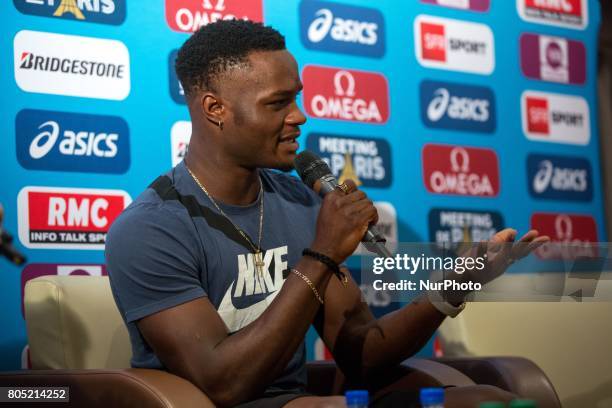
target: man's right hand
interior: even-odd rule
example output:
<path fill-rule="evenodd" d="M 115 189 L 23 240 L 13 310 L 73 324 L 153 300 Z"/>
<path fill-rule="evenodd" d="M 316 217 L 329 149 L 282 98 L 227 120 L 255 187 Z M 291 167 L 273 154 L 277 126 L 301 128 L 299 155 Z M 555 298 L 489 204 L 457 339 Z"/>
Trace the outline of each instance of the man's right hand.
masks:
<path fill-rule="evenodd" d="M 348 187 L 347 194 L 338 189 L 325 195 L 318 215 L 315 238 L 311 246 L 312 250 L 326 255 L 339 264 L 354 252 L 370 225 L 374 225 L 378 220 L 377 211 L 372 202 L 363 191 L 358 190 L 353 180 L 346 180 L 344 184 Z"/>

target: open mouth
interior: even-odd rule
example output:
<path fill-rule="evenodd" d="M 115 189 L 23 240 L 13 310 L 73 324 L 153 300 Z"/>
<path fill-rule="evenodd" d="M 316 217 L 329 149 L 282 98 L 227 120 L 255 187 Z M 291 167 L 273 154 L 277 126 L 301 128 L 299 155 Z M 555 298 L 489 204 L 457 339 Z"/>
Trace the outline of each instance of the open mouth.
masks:
<path fill-rule="evenodd" d="M 292 134 L 280 138 L 279 144 L 286 145 L 291 149 L 293 150 L 297 150 L 299 146 L 297 139 L 300 135 L 300 131 Z"/>

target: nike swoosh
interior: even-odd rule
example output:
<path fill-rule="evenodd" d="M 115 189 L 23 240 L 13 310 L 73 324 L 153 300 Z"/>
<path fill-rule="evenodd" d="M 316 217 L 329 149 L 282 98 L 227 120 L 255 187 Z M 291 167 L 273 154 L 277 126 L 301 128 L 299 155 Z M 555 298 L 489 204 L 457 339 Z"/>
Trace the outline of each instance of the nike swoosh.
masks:
<path fill-rule="evenodd" d="M 229 333 L 235 332 L 241 329 L 255 320 L 264 312 L 278 294 L 279 290 L 272 292 L 265 298 L 245 308 L 241 308 L 239 309 L 234 306 L 231 300 L 235 282 L 233 282 L 226 292 L 217 310 L 225 324 Z"/>

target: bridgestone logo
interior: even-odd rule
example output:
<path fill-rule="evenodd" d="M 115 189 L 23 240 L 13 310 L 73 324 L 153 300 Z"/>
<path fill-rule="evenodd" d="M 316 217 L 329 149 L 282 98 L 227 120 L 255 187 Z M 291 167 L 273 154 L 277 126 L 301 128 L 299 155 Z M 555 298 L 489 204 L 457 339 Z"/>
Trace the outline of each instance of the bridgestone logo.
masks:
<path fill-rule="evenodd" d="M 44 71 L 68 73 L 102 77 L 109 77 L 122 79 L 126 68 L 125 65 L 119 65 L 110 63 L 64 58 L 62 59 L 55 57 L 36 55 L 32 53 L 24 52 L 22 55 L 22 62 L 20 66 L 21 69 L 30 69 Z"/>
<path fill-rule="evenodd" d="M 116 100 L 124 100 L 130 94 L 130 62 L 128 48 L 121 42 L 116 40 L 23 30 L 16 34 L 13 42 L 14 48 L 13 52 L 15 81 L 21 90 L 28 92 Z"/>

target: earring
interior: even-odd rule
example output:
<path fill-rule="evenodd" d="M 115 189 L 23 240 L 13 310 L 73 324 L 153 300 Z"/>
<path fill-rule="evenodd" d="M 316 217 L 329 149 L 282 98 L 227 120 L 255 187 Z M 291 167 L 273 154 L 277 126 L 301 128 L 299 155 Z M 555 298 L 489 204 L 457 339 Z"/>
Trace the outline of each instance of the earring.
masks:
<path fill-rule="evenodd" d="M 223 126 L 224 124 L 222 120 L 219 120 L 218 123 L 218 127 L 222 130 L 223 130 Z"/>

